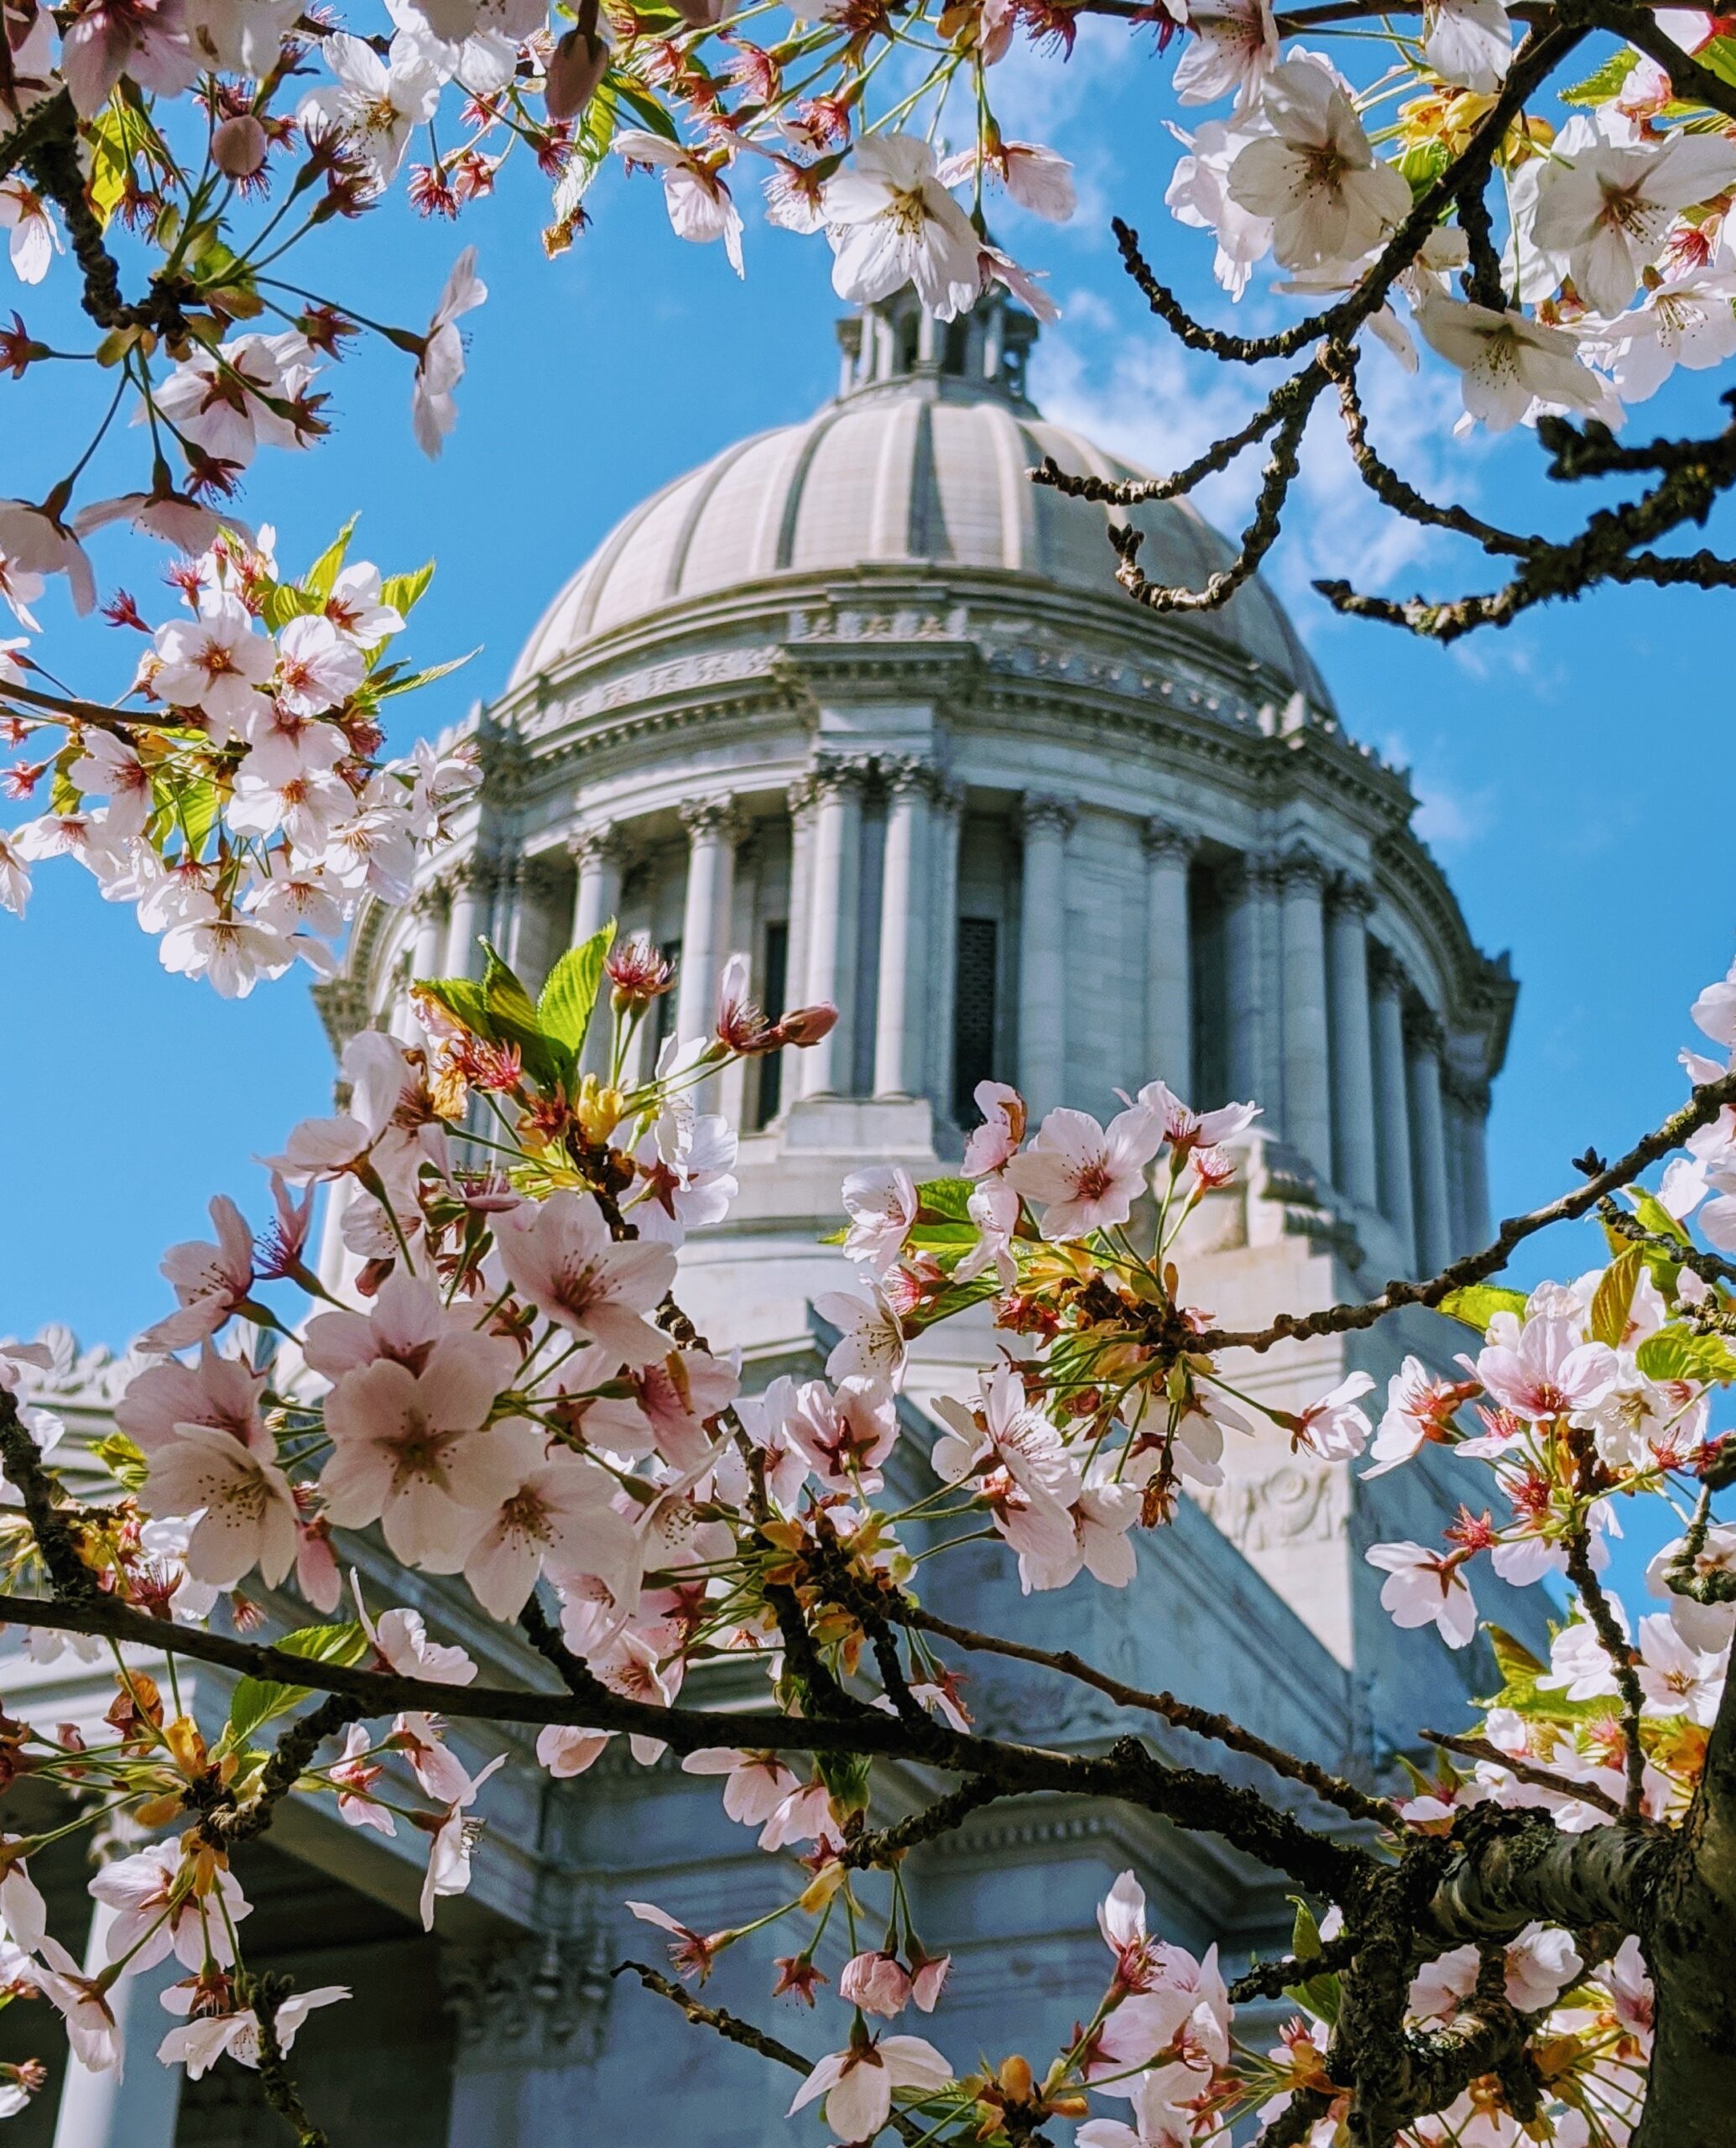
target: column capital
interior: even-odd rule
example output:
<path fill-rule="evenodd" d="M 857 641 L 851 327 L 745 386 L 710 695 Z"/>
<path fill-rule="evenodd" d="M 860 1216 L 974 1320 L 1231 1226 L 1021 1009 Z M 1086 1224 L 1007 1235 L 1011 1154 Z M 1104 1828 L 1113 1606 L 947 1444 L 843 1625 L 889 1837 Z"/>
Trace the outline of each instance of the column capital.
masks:
<path fill-rule="evenodd" d="M 441 873 L 414 892 L 409 906 L 413 915 L 420 920 L 443 915 L 447 909 L 451 892 L 446 874 Z"/>
<path fill-rule="evenodd" d="M 1286 893 L 1295 889 L 1310 890 L 1317 897 L 1323 895 L 1332 878 L 1330 868 L 1318 853 L 1305 843 L 1297 843 L 1286 851 L 1276 863 L 1280 883 Z"/>
<path fill-rule="evenodd" d="M 880 775 L 889 794 L 894 798 L 900 795 L 925 795 L 932 800 L 941 787 L 941 774 L 933 762 L 920 755 L 904 755 L 884 758 L 879 764 Z"/>
<path fill-rule="evenodd" d="M 610 1991 L 606 1934 L 601 1931 L 577 1935 L 556 1934 L 440 1948 L 439 1968 L 444 2007 L 453 2020 L 460 2069 L 524 2065 L 545 2067 L 581 2065 L 596 2058 L 601 2046 Z"/>
<path fill-rule="evenodd" d="M 1019 826 L 1027 836 L 1037 832 L 1052 832 L 1065 839 L 1077 821 L 1077 808 L 1070 800 L 1051 795 L 1025 793 L 1019 808 Z"/>
<path fill-rule="evenodd" d="M 1357 917 L 1364 921 L 1372 916 L 1377 906 L 1377 899 L 1372 885 L 1353 874 L 1340 873 L 1333 878 L 1327 889 L 1328 905 L 1334 914 Z"/>
<path fill-rule="evenodd" d="M 746 823 L 730 795 L 707 796 L 682 801 L 677 808 L 679 818 L 693 842 L 712 837 L 734 845 L 746 832 Z"/>
<path fill-rule="evenodd" d="M 1439 1056 L 1444 1048 L 1445 1029 L 1440 1017 L 1423 1002 L 1413 1001 L 1405 1007 L 1404 1017 L 1404 1031 L 1407 1047 L 1415 1052 Z"/>
<path fill-rule="evenodd" d="M 1143 849 L 1150 860 L 1186 866 L 1200 848 L 1200 837 L 1192 832 L 1182 828 L 1159 816 L 1151 816 L 1143 822 L 1140 838 Z"/>
<path fill-rule="evenodd" d="M 502 871 L 501 861 L 474 852 L 456 861 L 448 870 L 447 877 L 454 890 L 490 894 L 500 882 Z"/>
<path fill-rule="evenodd" d="M 1448 1063 L 1442 1063 L 1442 1092 L 1448 1101 L 1476 1119 L 1481 1120 L 1487 1118 L 1492 1101 L 1491 1087 L 1486 1079 L 1468 1072 Z"/>
<path fill-rule="evenodd" d="M 622 826 L 611 822 L 584 827 L 569 839 L 566 851 L 580 872 L 612 865 L 618 868 L 624 867 L 631 845 Z"/>
<path fill-rule="evenodd" d="M 553 853 L 544 852 L 521 856 L 512 864 L 511 872 L 513 885 L 522 893 L 539 897 L 552 891 L 560 879 L 560 870 Z"/>
<path fill-rule="evenodd" d="M 817 795 L 863 791 L 870 785 L 877 769 L 873 756 L 859 753 L 822 753 L 817 756 L 809 774 Z"/>
<path fill-rule="evenodd" d="M 1371 937 L 1368 945 L 1368 959 L 1371 990 L 1377 994 L 1395 996 L 1402 993 L 1406 981 L 1405 972 L 1400 961 L 1384 943 Z"/>

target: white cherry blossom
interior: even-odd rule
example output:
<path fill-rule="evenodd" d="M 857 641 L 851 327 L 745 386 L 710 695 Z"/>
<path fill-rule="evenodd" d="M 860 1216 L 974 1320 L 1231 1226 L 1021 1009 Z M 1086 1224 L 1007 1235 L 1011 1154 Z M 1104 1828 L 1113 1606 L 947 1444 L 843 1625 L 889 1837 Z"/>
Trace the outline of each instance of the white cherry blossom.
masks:
<path fill-rule="evenodd" d="M 951 2067 L 942 2054 L 924 2039 L 904 2035 L 865 2039 L 821 2059 L 804 2082 L 789 2108 L 789 2116 L 824 2095 L 826 2122 L 842 2141 L 862 2141 L 870 2139 L 884 2126 L 891 2109 L 894 2089 L 911 2089 L 921 2093 L 936 2093 L 952 2078 Z"/>
<path fill-rule="evenodd" d="M 910 134 L 872 136 L 858 143 L 841 170 L 822 188 L 821 202 L 834 258 L 833 285 L 840 298 L 866 304 L 888 296 L 907 283 L 913 283 L 924 305 L 941 321 L 950 321 L 974 304 L 979 290 L 977 232 L 941 178 L 933 151 L 925 141 Z"/>
<path fill-rule="evenodd" d="M 1534 232 L 1539 245 L 1565 255 L 1576 289 L 1587 305 L 1608 317 L 1619 313 L 1639 289 L 1640 274 L 1681 211 L 1719 195 L 1736 181 L 1736 144 L 1719 135 L 1676 133 L 1660 147 L 1593 147 L 1572 158 L 1547 161 L 1539 180 Z"/>
<path fill-rule="evenodd" d="M 1294 59 L 1275 67 L 1261 90 L 1260 113 L 1273 132 L 1242 147 L 1228 172 L 1227 189 L 1231 201 L 1254 216 L 1272 220 L 1274 253 L 1284 265 L 1298 268 L 1357 258 L 1379 243 L 1410 210 L 1410 189 L 1400 172 L 1377 159 L 1349 98 L 1328 69 L 1307 59 Z"/>

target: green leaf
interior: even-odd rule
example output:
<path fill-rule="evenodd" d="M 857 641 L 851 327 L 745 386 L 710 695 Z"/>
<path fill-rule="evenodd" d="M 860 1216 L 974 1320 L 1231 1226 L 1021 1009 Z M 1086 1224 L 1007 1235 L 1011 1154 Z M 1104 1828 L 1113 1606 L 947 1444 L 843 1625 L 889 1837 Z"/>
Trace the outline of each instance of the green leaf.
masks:
<path fill-rule="evenodd" d="M 216 784 L 206 777 L 176 781 L 164 789 L 164 800 L 171 812 L 173 825 L 180 832 L 190 858 L 198 858 L 218 817 L 222 800 Z"/>
<path fill-rule="evenodd" d="M 466 976 L 439 979 L 414 979 L 411 989 L 425 994 L 467 1030 L 487 1042 L 502 1041 L 489 1015 L 482 983 Z"/>
<path fill-rule="evenodd" d="M 310 1687 L 248 1676 L 239 1681 L 232 1697 L 227 1736 L 232 1747 L 242 1746 L 263 1723 L 300 1704 L 310 1692 Z M 350 1621 L 299 1629 L 270 1644 L 279 1651 L 313 1661 L 348 1666 L 359 1662 L 368 1646 L 365 1631 L 357 1621 Z"/>
<path fill-rule="evenodd" d="M 352 514 L 334 540 L 300 581 L 302 590 L 316 598 L 321 607 L 327 601 L 343 565 L 358 516 Z"/>
<path fill-rule="evenodd" d="M 1661 1381 L 1681 1379 L 1723 1384 L 1736 1379 L 1736 1355 L 1723 1339 L 1715 1335 L 1697 1334 L 1681 1327 L 1666 1327 L 1643 1341 L 1634 1353 L 1638 1368 L 1648 1379 Z"/>
<path fill-rule="evenodd" d="M 486 938 L 482 942 L 487 958 L 482 988 L 486 1011 L 498 1036 L 519 1046 L 524 1067 L 545 1088 L 564 1081 L 571 1071 L 571 1054 L 543 1030 L 535 1008 L 519 979 Z"/>
<path fill-rule="evenodd" d="M 1630 1191 L 1635 1217 L 1648 1232 L 1681 1245 L 1688 1245 L 1691 1242 L 1688 1233 L 1681 1223 L 1666 1208 L 1655 1195 L 1643 1189 Z"/>
<path fill-rule="evenodd" d="M 929 1219 L 936 1218 L 957 1223 L 968 1221 L 968 1201 L 976 1190 L 976 1181 L 961 1177 L 951 1177 L 921 1182 L 916 1188 L 922 1211 L 929 1212 Z"/>
<path fill-rule="evenodd" d="M 134 158 L 156 137 L 148 120 L 124 91 L 117 94 L 86 129 L 91 152 L 91 172 L 88 195 L 100 223 L 106 227 L 126 192 Z"/>
<path fill-rule="evenodd" d="M 419 670 L 402 677 L 394 677 L 378 686 L 378 698 L 381 699 L 414 691 L 451 674 L 471 661 L 481 651 L 479 646 L 465 654 Z"/>
<path fill-rule="evenodd" d="M 608 78 L 617 95 L 649 131 L 674 143 L 680 141 L 679 131 L 671 115 L 650 91 L 623 72 L 613 71 Z"/>
<path fill-rule="evenodd" d="M 1489 1284 L 1475 1284 L 1452 1291 L 1441 1302 L 1437 1310 L 1483 1334 L 1495 1315 L 1503 1311 L 1522 1315 L 1527 1300 L 1525 1292 Z"/>
<path fill-rule="evenodd" d="M 1699 63 L 1726 83 L 1736 86 L 1736 38 L 1720 34 L 1699 50 L 1694 55 Z"/>
<path fill-rule="evenodd" d="M 1443 174 L 1452 159 L 1447 145 L 1437 138 L 1410 145 L 1397 161 L 1396 168 L 1410 188 L 1414 197 L 1421 196 Z"/>
<path fill-rule="evenodd" d="M 919 1331 L 936 1324 L 993 1296 L 1000 1287 L 993 1266 L 982 1275 L 965 1284 L 953 1284 L 905 1316 L 907 1328 Z"/>
<path fill-rule="evenodd" d="M 1591 1309 L 1590 1332 L 1593 1339 L 1613 1348 L 1619 1346 L 1625 1334 L 1641 1266 L 1639 1249 L 1630 1246 L 1611 1262 L 1599 1283 Z"/>
<path fill-rule="evenodd" d="M 92 1452 L 116 1480 L 128 1491 L 137 1492 L 143 1485 L 149 1471 L 148 1459 L 128 1436 L 117 1431 L 93 1443 Z"/>
<path fill-rule="evenodd" d="M 275 583 L 263 595 L 260 614 L 266 626 L 274 632 L 279 631 L 295 618 L 308 615 L 321 608 L 321 602 L 294 584 Z"/>
<path fill-rule="evenodd" d="M 563 953 L 549 974 L 537 1003 L 536 1015 L 543 1031 L 577 1055 L 581 1051 L 598 993 L 605 962 L 616 935 L 616 922 L 612 917 L 584 943 Z"/>
<path fill-rule="evenodd" d="M 1340 1979 L 1335 1973 L 1325 1973 L 1285 1989 L 1287 1994 L 1329 2025 L 1337 2025 L 1342 1999 Z M 1320 1957 L 1323 1950 L 1318 1924 L 1304 1900 L 1298 1897 L 1290 1897 L 1295 1911 L 1291 1951 L 1299 1962 Z"/>
<path fill-rule="evenodd" d="M 412 573 L 386 577 L 383 581 L 381 602 L 407 618 L 429 586 L 435 572 L 435 562 L 430 560 Z"/>
<path fill-rule="evenodd" d="M 1556 94 L 1564 103 L 1587 106 L 1601 106 L 1618 94 L 1640 60 L 1639 52 L 1629 46 L 1613 55 L 1591 75 L 1573 86 L 1559 90 Z"/>

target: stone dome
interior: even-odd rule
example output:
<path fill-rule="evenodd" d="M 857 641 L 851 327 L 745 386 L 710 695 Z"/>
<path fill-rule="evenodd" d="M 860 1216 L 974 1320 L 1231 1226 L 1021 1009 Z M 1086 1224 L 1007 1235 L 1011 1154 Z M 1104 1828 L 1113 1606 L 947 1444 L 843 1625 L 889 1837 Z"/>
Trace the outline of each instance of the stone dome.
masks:
<path fill-rule="evenodd" d="M 1005 306 L 985 307 L 946 332 L 921 315 L 909 295 L 838 325 L 845 357 L 840 395 L 805 420 L 751 435 L 663 487 L 623 519 L 560 591 L 529 638 L 508 690 L 558 673 L 592 644 L 666 610 L 779 579 L 885 566 L 1013 575 L 1116 599 L 1108 523 L 1130 519 L 1146 534 L 1139 563 L 1154 580 L 1195 587 L 1233 557 L 1233 548 L 1184 500 L 1113 510 L 1034 485 L 1026 472 L 1047 456 L 1069 472 L 1118 480 L 1148 475 L 1040 414 L 1025 394 L 1024 359 L 1037 323 Z M 1258 665 L 1280 701 L 1299 690 L 1324 714 L 1332 701 L 1290 621 L 1269 588 L 1256 578 L 1219 612 L 1170 617 L 1168 622 Z"/>

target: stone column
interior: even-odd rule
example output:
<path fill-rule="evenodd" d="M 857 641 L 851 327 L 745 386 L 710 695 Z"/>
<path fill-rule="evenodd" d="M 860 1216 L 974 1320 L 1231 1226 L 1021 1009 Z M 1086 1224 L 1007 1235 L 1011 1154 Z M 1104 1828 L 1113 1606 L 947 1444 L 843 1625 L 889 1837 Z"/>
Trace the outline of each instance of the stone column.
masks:
<path fill-rule="evenodd" d="M 609 1958 L 600 1935 L 551 1935 L 441 1948 L 440 1969 L 446 2006 L 454 2022 L 452 2088 L 447 2138 L 451 2148 L 521 2148 L 525 2142 L 567 2137 L 594 2080 L 610 2000 Z"/>
<path fill-rule="evenodd" d="M 1190 865 L 1198 843 L 1195 836 L 1155 816 L 1145 822 L 1141 838 L 1147 861 L 1145 979 L 1146 984 L 1145 1064 L 1140 1071 L 1140 1083 L 1160 1078 L 1176 1096 L 1192 1099 L 1192 988 L 1189 894 Z"/>
<path fill-rule="evenodd" d="M 1019 1024 L 1019 1082 L 1034 1124 L 1063 1100 L 1066 1058 L 1066 847 L 1075 809 L 1059 798 L 1027 795 L 1023 806 L 1024 852 L 1021 903 Z"/>
<path fill-rule="evenodd" d="M 1409 1258 L 1415 1258 L 1416 1242 L 1415 1208 L 1412 1176 L 1410 1100 L 1406 1073 L 1403 1011 L 1404 977 L 1397 960 L 1379 942 L 1369 942 L 1368 956 L 1371 983 L 1377 1166 L 1381 1211 L 1392 1223 Z"/>
<path fill-rule="evenodd" d="M 854 762 L 825 763 L 814 771 L 815 793 L 804 1002 L 830 1002 L 838 1009 L 838 1021 L 826 1039 L 798 1056 L 803 1097 L 849 1094 L 855 1053 L 854 1010 L 862 865 L 862 795 L 866 770 Z"/>
<path fill-rule="evenodd" d="M 550 938 L 549 912 L 555 870 L 552 861 L 540 855 L 519 858 L 511 873 L 512 904 L 508 940 L 503 951 L 510 967 L 534 995 L 546 967 Z"/>
<path fill-rule="evenodd" d="M 1234 1098 L 1257 1102 L 1265 1112 L 1264 1124 L 1275 1133 L 1283 1130 L 1283 1105 L 1279 996 L 1272 989 L 1268 946 L 1275 936 L 1275 896 L 1280 872 L 1277 861 L 1259 854 L 1246 854 L 1227 874 L 1226 946 L 1230 1086 Z"/>
<path fill-rule="evenodd" d="M 576 947 L 592 938 L 608 918 L 619 916 L 624 847 L 618 830 L 611 826 L 583 830 L 569 845 L 576 874 L 571 943 Z"/>
<path fill-rule="evenodd" d="M 1320 858 L 1303 846 L 1285 855 L 1282 873 L 1282 1048 L 1285 1137 L 1324 1175 L 1332 1169 L 1332 1128 L 1325 929 L 1323 902 L 1327 872 Z"/>
<path fill-rule="evenodd" d="M 1372 1210 L 1379 1204 L 1379 1181 L 1371 1004 L 1366 922 L 1374 906 L 1374 893 L 1365 884 L 1340 878 L 1329 893 L 1328 931 L 1333 1129 L 1332 1160 L 1335 1183 L 1356 1202 Z"/>
<path fill-rule="evenodd" d="M 958 878 L 960 841 L 965 799 L 962 785 L 941 781 L 935 785 L 930 817 L 929 908 L 925 925 L 931 940 L 925 1087 L 938 1112 L 949 1121 L 953 1114 L 955 1014 L 958 936 Z"/>
<path fill-rule="evenodd" d="M 1491 1102 L 1488 1082 L 1469 1077 L 1462 1078 L 1462 1172 L 1464 1212 L 1464 1250 L 1478 1249 L 1490 1242 L 1494 1228 L 1489 1199 L 1487 1155 L 1487 1120 Z"/>
<path fill-rule="evenodd" d="M 805 775 L 789 787 L 786 793 L 790 825 L 790 865 L 785 999 L 786 1008 L 794 1008 L 806 1000 L 809 973 L 809 947 L 812 901 L 812 873 L 815 825 L 817 816 L 818 790 L 811 775 Z M 785 1062 L 785 1102 L 795 1091 L 795 1056 Z"/>
<path fill-rule="evenodd" d="M 683 920 L 677 1032 L 683 1043 L 707 1035 L 714 1026 L 720 975 L 727 955 L 732 912 L 734 849 L 742 826 L 728 798 L 708 798 L 685 803 L 679 811 L 689 836 L 689 858 Z"/>
<path fill-rule="evenodd" d="M 482 974 L 483 957 L 477 941 L 487 931 L 489 920 L 489 899 L 494 877 L 493 867 L 478 857 L 461 860 L 453 869 L 446 971 L 450 975 L 478 978 Z"/>
<path fill-rule="evenodd" d="M 53 2137 L 54 2148 L 174 2148 L 183 2069 L 161 2066 L 156 2055 L 164 2037 L 178 2020 L 159 2004 L 161 1992 L 186 1973 L 172 1955 L 155 1968 L 120 1979 L 108 1993 L 122 2046 L 122 2069 L 89 2072 L 69 2057 Z M 110 1905 L 96 1902 L 84 1959 L 86 1973 L 95 1974 L 107 1963 L 109 1934 L 120 1913 Z"/>
<path fill-rule="evenodd" d="M 1405 1024 L 1407 1085 L 1410 1100 L 1416 1216 L 1416 1246 L 1420 1272 L 1426 1275 L 1438 1272 L 1452 1259 L 1452 1235 L 1441 1076 L 1442 1028 L 1438 1018 L 1426 1007 L 1414 1005 L 1406 1011 Z"/>
<path fill-rule="evenodd" d="M 888 771 L 889 790 L 882 877 L 879 957 L 877 988 L 873 1092 L 877 1097 L 914 1097 L 923 1093 L 932 925 L 930 910 L 930 800 L 935 776 L 931 764 L 913 759 L 901 761 Z"/>
<path fill-rule="evenodd" d="M 417 893 L 412 905 L 416 922 L 412 957 L 413 976 L 416 980 L 439 978 L 447 943 L 448 890 L 445 880 L 437 880 Z"/>

